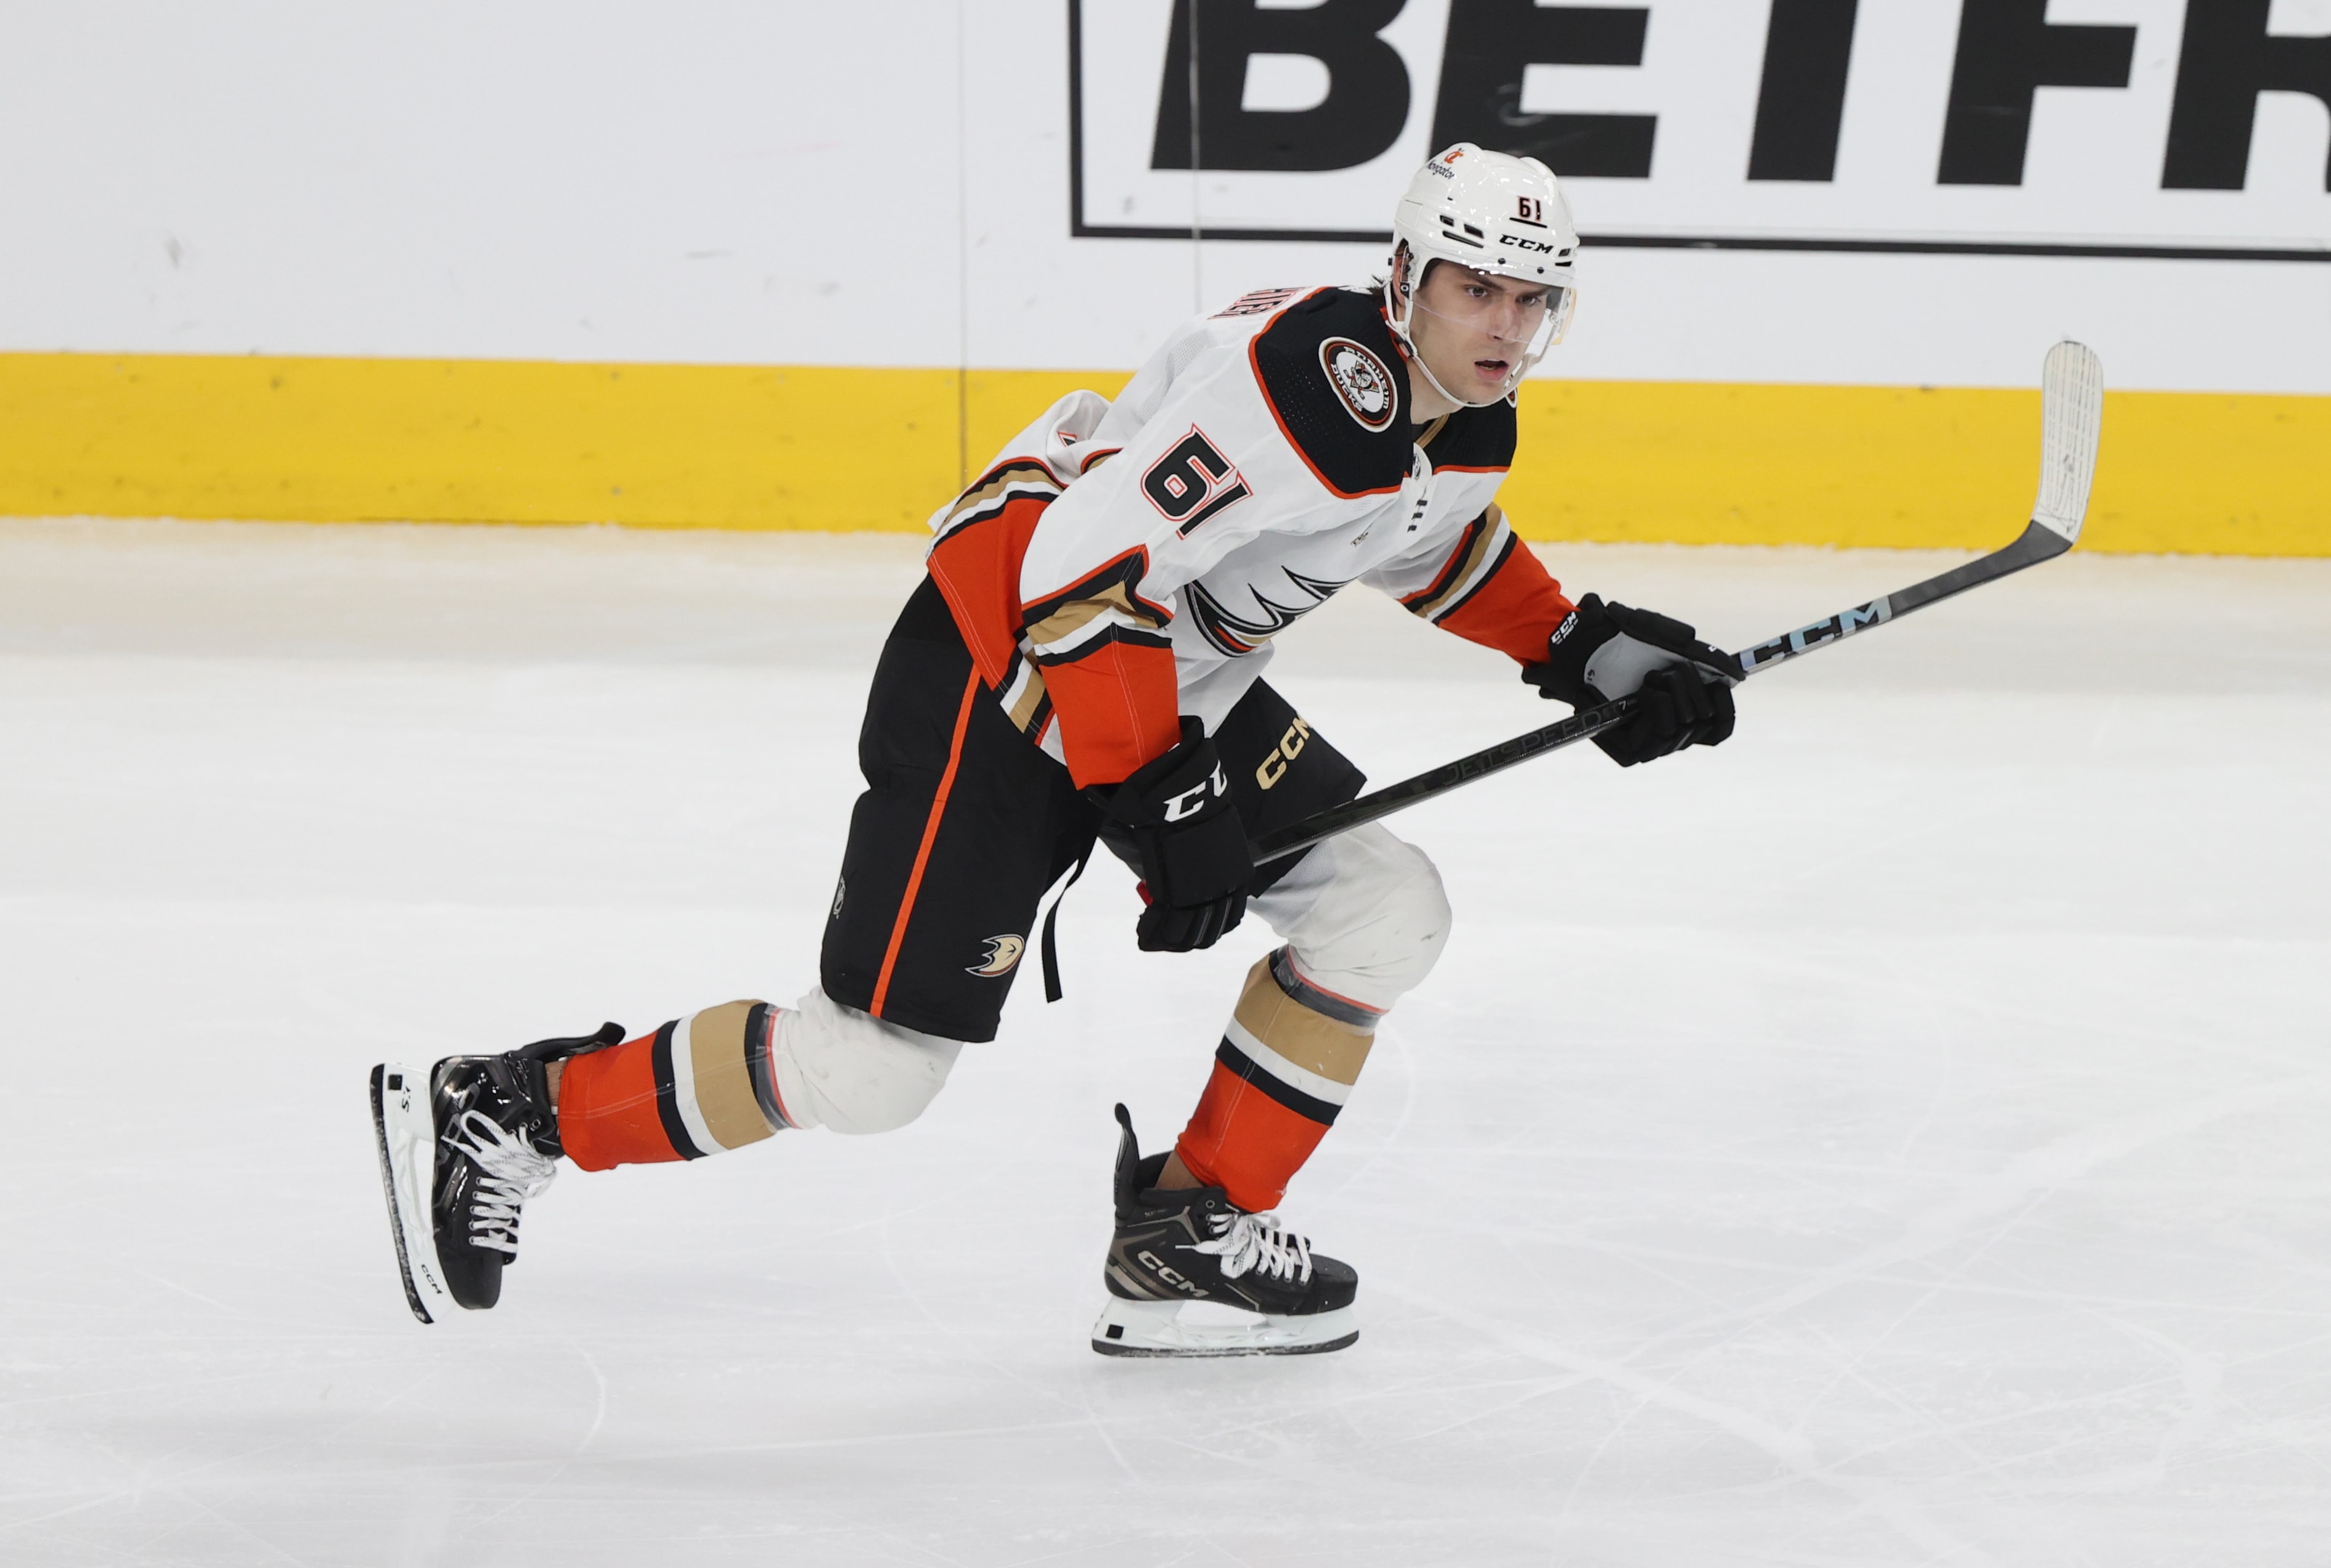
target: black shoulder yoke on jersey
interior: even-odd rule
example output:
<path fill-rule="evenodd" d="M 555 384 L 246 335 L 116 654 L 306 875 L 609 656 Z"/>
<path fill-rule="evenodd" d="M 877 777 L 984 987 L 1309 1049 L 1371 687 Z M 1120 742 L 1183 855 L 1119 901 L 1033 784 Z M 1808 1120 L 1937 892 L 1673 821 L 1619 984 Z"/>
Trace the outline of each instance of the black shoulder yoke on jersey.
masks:
<path fill-rule="evenodd" d="M 1504 471 L 1509 469 L 1517 446 L 1517 413 L 1510 400 L 1502 399 L 1489 405 L 1460 408 L 1425 433 L 1422 444 L 1435 470 Z"/>
<path fill-rule="evenodd" d="M 1261 389 L 1289 441 L 1327 489 L 1346 498 L 1397 491 L 1410 470 L 1414 433 L 1409 420 L 1406 374 L 1396 345 L 1374 294 L 1329 287 L 1286 307 L 1253 340 L 1251 354 Z"/>

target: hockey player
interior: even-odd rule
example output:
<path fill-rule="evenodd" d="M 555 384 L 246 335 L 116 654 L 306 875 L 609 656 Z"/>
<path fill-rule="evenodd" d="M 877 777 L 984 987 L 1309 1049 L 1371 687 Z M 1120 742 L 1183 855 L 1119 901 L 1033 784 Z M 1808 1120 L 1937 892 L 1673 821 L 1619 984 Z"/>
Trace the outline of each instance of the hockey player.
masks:
<path fill-rule="evenodd" d="M 1081 391 L 1051 406 L 936 518 L 927 571 L 880 654 L 859 747 L 864 774 L 824 935 L 819 984 L 791 1007 L 736 1001 L 627 1039 L 621 1029 L 373 1075 L 381 1155 L 410 1303 L 420 1316 L 495 1305 L 525 1202 L 547 1187 L 561 1157 L 585 1169 L 714 1155 L 795 1127 L 878 1134 L 912 1122 L 943 1086 L 965 1043 L 991 1041 L 1047 890 L 1081 867 L 1098 839 L 1140 874 L 1143 950 L 1205 948 L 1253 913 L 1282 941 L 1245 980 L 1191 1117 L 1171 1150 L 1142 1157 L 1124 1107 L 1098 1351 L 1203 1355 L 1334 1350 L 1353 1342 L 1356 1274 L 1281 1224 L 1271 1211 L 1353 1093 L 1380 1020 L 1434 965 L 1451 915 L 1432 862 L 1377 824 L 1257 870 L 1247 841 L 1358 794 L 1363 775 L 1261 679 L 1276 635 L 1346 584 L 1364 581 L 1440 627 L 1509 653 L 1541 693 L 1579 706 L 1640 692 L 1639 715 L 1597 742 L 1622 765 L 1727 738 L 1735 717 L 1721 656 L 1680 622 L 1586 595 L 1574 603 L 1510 528 L 1493 499 L 1515 451 L 1514 392 L 1570 320 L 1577 237 L 1555 176 L 1541 164 L 1458 144 L 1419 170 L 1397 206 L 1389 271 L 1378 287 L 1261 290 L 1176 330 L 1113 404 Z M 1183 1318 L 1189 1301 L 1232 1308 Z"/>

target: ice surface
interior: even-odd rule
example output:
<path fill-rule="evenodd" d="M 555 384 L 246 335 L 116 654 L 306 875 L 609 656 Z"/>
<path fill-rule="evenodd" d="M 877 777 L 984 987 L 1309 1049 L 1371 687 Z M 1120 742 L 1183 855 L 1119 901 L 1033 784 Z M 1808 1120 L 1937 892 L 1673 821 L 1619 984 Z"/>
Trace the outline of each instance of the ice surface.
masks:
<path fill-rule="evenodd" d="M 1391 1022 L 1354 1105 L 1289 1197 L 1289 1217 L 1363 1271 L 1361 1343 L 1318 1360 L 1160 1365 L 1091 1354 L 1116 1098 L 1159 1145 L 1185 1114 L 1259 930 L 1184 959 L 1137 955 L 1127 879 L 1099 867 L 1070 898 L 1062 1005 L 1032 982 L 920 1124 L 882 1139 L 794 1135 L 705 1164 L 566 1178 L 534 1208 L 501 1310 L 423 1330 L 397 1290 L 364 1113 L 364 1069 L 805 988 L 850 800 L 857 711 L 881 631 L 917 571 L 913 540 L 54 522 L 0 526 L 0 958 L 7 1069 L 0 1170 L 0 1560 L 11 1564 L 2309 1564 L 2331 1561 L 2331 564 L 2069 558 L 1752 683 L 1734 745 L 1633 772 L 1575 753 L 1519 769 L 1398 821 L 1444 868 L 1460 920 L 1443 967 Z M 1556 713 L 1485 655 L 1355 593 L 1290 633 L 1274 679 L 1383 783 Z M 1610 547 L 1547 550 L 1572 585 L 1669 610 L 1728 644 L 1769 635 L 1936 570 L 1944 556 Z"/>

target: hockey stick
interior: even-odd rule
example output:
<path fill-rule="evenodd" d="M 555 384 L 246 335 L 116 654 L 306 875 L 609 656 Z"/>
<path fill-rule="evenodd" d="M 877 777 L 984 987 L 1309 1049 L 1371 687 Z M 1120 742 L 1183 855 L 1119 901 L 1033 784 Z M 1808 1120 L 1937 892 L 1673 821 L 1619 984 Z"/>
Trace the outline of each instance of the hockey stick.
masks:
<path fill-rule="evenodd" d="M 2100 364 L 2092 350 L 2067 340 L 2050 350 L 2043 369 L 2042 467 L 2032 518 L 2017 540 L 1973 562 L 1732 654 L 1740 680 L 1795 658 L 1836 644 L 1857 632 L 2061 556 L 2077 542 L 2085 515 L 2100 434 L 2102 385 Z M 1628 695 L 1303 819 L 1250 845 L 1257 867 L 1301 852 L 1318 842 L 1535 757 L 1574 745 L 1625 720 L 1636 708 L 1639 699 Z"/>

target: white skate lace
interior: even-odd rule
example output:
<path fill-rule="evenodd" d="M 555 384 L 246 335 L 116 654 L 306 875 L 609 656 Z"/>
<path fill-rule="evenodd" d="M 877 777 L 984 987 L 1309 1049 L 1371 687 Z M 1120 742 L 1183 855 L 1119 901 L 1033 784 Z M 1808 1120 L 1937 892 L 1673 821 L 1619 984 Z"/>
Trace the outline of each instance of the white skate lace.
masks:
<path fill-rule="evenodd" d="M 1214 1214 L 1210 1221 L 1217 1233 L 1213 1239 L 1195 1244 L 1192 1250 L 1221 1257 L 1223 1276 L 1236 1278 L 1252 1270 L 1266 1278 L 1308 1283 L 1313 1271 L 1308 1239 L 1285 1230 L 1275 1214 L 1233 1212 Z"/>
<path fill-rule="evenodd" d="M 469 1224 L 471 1245 L 500 1250 L 514 1258 L 518 1249 L 516 1231 L 524 1202 L 548 1189 L 556 1174 L 556 1163 L 480 1112 L 471 1108 L 457 1119 L 446 1141 L 475 1162 L 482 1174 L 471 1197 Z"/>

